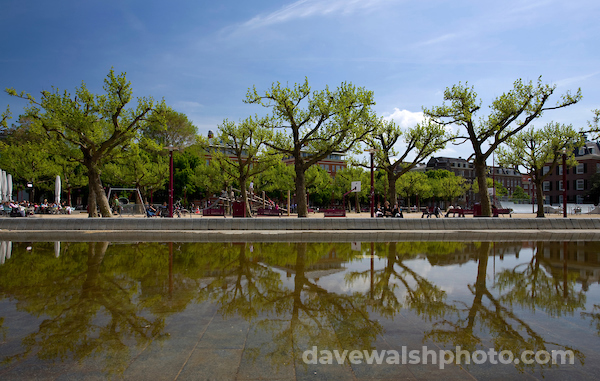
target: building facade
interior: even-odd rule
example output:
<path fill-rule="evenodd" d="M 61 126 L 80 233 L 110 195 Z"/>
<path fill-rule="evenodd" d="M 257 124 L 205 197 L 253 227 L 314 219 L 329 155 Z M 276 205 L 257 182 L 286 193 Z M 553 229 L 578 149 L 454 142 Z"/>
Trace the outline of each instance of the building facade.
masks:
<path fill-rule="evenodd" d="M 586 203 L 591 203 L 595 201 L 590 198 L 588 193 L 591 188 L 591 178 L 595 173 L 600 172 L 600 144 L 597 142 L 586 141 L 585 145 L 575 150 L 575 157 L 578 162 L 576 167 L 567 168 L 566 173 L 566 186 L 567 202 L 579 204 Z M 555 204 L 562 205 L 564 191 L 562 162 L 559 163 L 546 179 L 543 183 L 543 187 L 546 204 Z M 543 168 L 544 173 L 550 172 L 550 163 Z"/>

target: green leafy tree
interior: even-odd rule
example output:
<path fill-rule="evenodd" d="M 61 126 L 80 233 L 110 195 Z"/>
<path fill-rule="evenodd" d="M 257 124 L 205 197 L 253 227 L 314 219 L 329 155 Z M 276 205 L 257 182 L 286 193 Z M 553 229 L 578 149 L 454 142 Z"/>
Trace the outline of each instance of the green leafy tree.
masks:
<path fill-rule="evenodd" d="M 487 177 L 486 180 L 486 193 L 488 189 L 495 188 L 495 192 L 497 197 L 500 196 L 500 197 L 504 196 L 508 194 L 508 191 L 500 182 L 496 181 L 489 177 Z M 479 184 L 476 182 L 472 184 L 472 188 L 475 193 L 479 193 Z"/>
<path fill-rule="evenodd" d="M 534 120 L 542 115 L 546 111 L 563 108 L 576 103 L 582 98 L 580 88 L 574 96 L 569 92 L 563 95 L 557 104 L 549 106 L 545 105 L 554 92 L 556 87 L 542 84 L 541 77 L 535 82 L 523 83 L 520 79 L 515 81 L 513 89 L 499 96 L 491 103 L 489 116 L 480 118 L 478 122 L 475 117 L 481 106 L 474 89 L 460 83 L 451 88 L 447 88 L 444 93 L 444 100 L 450 103 L 428 109 L 424 109 L 424 113 L 438 123 L 446 125 L 455 124 L 465 129 L 466 134 L 457 137 L 464 142 L 469 141 L 473 149 L 473 163 L 478 184 L 483 216 L 491 216 L 491 206 L 489 197 L 485 188 L 486 176 L 486 160 L 499 146 L 524 129 Z"/>
<path fill-rule="evenodd" d="M 467 180 L 462 177 L 456 176 L 453 172 L 445 170 L 432 170 L 425 173 L 429 179 L 431 186 L 436 197 L 446 200 L 450 202 L 452 200 L 465 194 L 468 187 Z"/>
<path fill-rule="evenodd" d="M 507 148 L 500 148 L 498 154 L 499 163 L 503 166 L 522 166 L 529 175 L 536 189 L 537 204 L 538 206 L 537 217 L 544 217 L 544 210 L 543 206 L 544 198 L 543 182 L 556 167 L 561 160 L 563 149 L 567 157 L 567 167 L 578 165 L 574 155 L 575 148 L 583 144 L 581 135 L 577 132 L 571 126 L 557 123 L 549 123 L 541 129 L 529 128 L 513 136 L 506 141 Z M 544 167 L 549 168 L 545 173 Z"/>
<path fill-rule="evenodd" d="M 197 128 L 192 123 L 185 114 L 173 110 L 168 108 L 158 117 L 154 114 L 143 129 L 143 135 L 163 147 L 173 146 L 183 149 L 196 143 Z"/>
<path fill-rule="evenodd" d="M 403 130 L 392 121 L 381 121 L 373 133 L 366 136 L 365 141 L 368 146 L 378 150 L 375 154 L 376 167 L 387 173 L 387 197 L 393 206 L 397 201 L 396 182 L 398 178 L 425 161 L 428 157 L 445 148 L 447 143 L 455 138 L 455 134 L 448 131 L 445 126 L 436 123 L 429 119 L 427 119 L 413 127 Z M 371 168 L 369 163 L 363 162 L 362 167 Z M 395 147 L 401 142 L 403 148 L 399 150 Z"/>
<path fill-rule="evenodd" d="M 514 200 L 530 200 L 530 196 L 526 193 L 525 192 L 523 188 L 519 186 L 517 186 L 513 192 L 512 196 L 511 194 L 511 199 Z"/>
<path fill-rule="evenodd" d="M 145 124 L 150 114 L 156 109 L 165 110 L 164 102 L 158 105 L 150 98 L 138 98 L 136 108 L 125 108 L 133 99 L 131 85 L 126 79 L 125 73 L 118 75 L 111 69 L 104 83 L 105 95 L 95 95 L 90 92 L 84 83 L 77 89 L 74 98 L 66 91 L 61 93 L 57 88 L 52 91 L 42 91 L 39 101 L 29 94 L 18 93 L 13 89 L 7 89 L 7 93 L 27 100 L 30 104 L 25 110 L 25 116 L 31 119 L 39 132 L 63 143 L 61 151 L 53 153 L 80 161 L 87 169 L 89 190 L 88 207 L 90 217 L 98 217 L 97 207 L 103 217 L 111 217 L 112 213 L 100 178 L 102 165 L 122 150 L 136 137 Z"/>
<path fill-rule="evenodd" d="M 289 190 L 292 194 L 295 188 L 294 181 L 295 171 L 293 165 L 288 165 L 282 161 L 277 161 L 263 172 L 255 176 L 254 186 L 257 191 L 264 191 L 270 198 L 278 197 L 282 199 L 286 198 Z"/>
<path fill-rule="evenodd" d="M 412 196 L 416 196 L 416 206 L 420 207 L 420 199 L 427 198 L 433 196 L 433 191 L 427 177 L 424 173 L 410 171 L 396 181 L 396 188 L 400 194 L 404 196 L 406 200 L 406 205 L 410 207 L 410 199 Z"/>
<path fill-rule="evenodd" d="M 375 119 L 370 107 L 374 104 L 372 92 L 343 82 L 335 91 L 325 90 L 312 92 L 306 79 L 303 84 L 296 84 L 293 88 L 283 87 L 277 82 L 261 96 L 254 87 L 248 91 L 245 103 L 257 104 L 272 110 L 271 117 L 260 120 L 263 126 L 277 130 L 272 141 L 266 144 L 270 147 L 288 157 L 294 158 L 295 182 L 298 207 L 298 217 L 307 217 L 307 207 L 305 198 L 306 190 L 306 171 L 319 161 L 325 158 L 334 152 L 348 152 L 375 127 Z"/>
<path fill-rule="evenodd" d="M 315 165 L 306 170 L 306 193 L 308 195 L 311 204 L 322 206 L 330 203 L 332 197 L 333 187 L 333 181 L 328 172 L 319 166 Z M 298 205 L 303 197 L 299 197 L 296 193 L 296 198 Z"/>
<path fill-rule="evenodd" d="M 342 199 L 342 196 L 351 190 L 352 182 L 359 181 L 361 182 L 361 188 L 360 192 L 352 192 L 346 196 L 346 200 L 348 200 L 348 205 L 350 205 L 352 196 L 355 200 L 356 212 L 360 214 L 360 204 L 359 200 L 366 197 L 370 192 L 370 182 L 363 182 L 365 171 L 360 167 L 350 166 L 336 172 L 333 185 L 336 198 Z"/>
<path fill-rule="evenodd" d="M 247 189 L 248 181 L 256 175 L 265 171 L 276 163 L 281 161 L 280 156 L 264 150 L 266 143 L 272 139 L 272 131 L 258 123 L 251 118 L 249 118 L 237 124 L 225 119 L 222 124 L 218 126 L 218 132 L 215 143 L 208 148 L 213 156 L 213 161 L 226 173 L 237 180 L 240 187 L 243 201 L 247 209 L 247 215 L 251 216 L 251 209 L 248 199 Z"/>

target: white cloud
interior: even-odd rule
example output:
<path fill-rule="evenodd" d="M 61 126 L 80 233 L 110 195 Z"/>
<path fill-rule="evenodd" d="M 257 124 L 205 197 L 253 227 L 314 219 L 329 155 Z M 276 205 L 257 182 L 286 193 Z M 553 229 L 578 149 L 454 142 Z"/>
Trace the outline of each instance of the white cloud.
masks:
<path fill-rule="evenodd" d="M 385 120 L 389 121 L 393 121 L 402 129 L 413 127 L 424 119 L 423 112 L 413 112 L 406 110 L 401 110 L 397 108 L 394 108 L 394 112 L 384 117 Z"/>
<path fill-rule="evenodd" d="M 238 29 L 254 29 L 264 27 L 270 25 L 288 22 L 292 20 L 317 16 L 325 16 L 331 14 L 348 14 L 369 9 L 383 2 L 385 0 L 331 0 L 327 1 L 323 0 L 299 0 L 276 11 L 271 13 L 258 15 L 241 25 Z"/>
<path fill-rule="evenodd" d="M 204 107 L 205 106 L 200 103 L 192 101 L 179 101 L 174 103 L 173 108 L 177 110 L 181 109 L 182 110 L 187 112 L 191 112 L 191 111 L 200 109 Z"/>

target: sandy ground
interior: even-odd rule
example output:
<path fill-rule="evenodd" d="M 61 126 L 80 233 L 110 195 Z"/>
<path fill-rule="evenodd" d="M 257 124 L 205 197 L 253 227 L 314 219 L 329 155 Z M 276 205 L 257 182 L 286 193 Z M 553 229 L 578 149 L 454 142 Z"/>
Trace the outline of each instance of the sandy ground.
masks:
<path fill-rule="evenodd" d="M 70 215 L 61 214 L 57 215 L 39 214 L 27 218 L 87 218 L 87 213 L 82 213 L 77 211 Z M 513 213 L 511 216 L 507 215 L 501 215 L 497 218 L 537 218 L 536 213 Z M 566 218 L 600 218 L 600 214 L 568 214 Z M 370 218 L 370 213 L 357 213 L 351 212 L 346 215 L 347 218 Z M 180 218 L 224 218 L 219 216 L 213 216 L 205 217 L 199 214 L 188 214 Z M 422 213 L 404 213 L 404 218 L 422 218 Z M 115 218 L 144 218 L 144 215 L 134 215 L 126 214 L 122 216 L 116 215 Z M 324 218 L 324 213 L 309 213 L 309 218 Z M 563 218 L 563 214 L 546 214 L 545 218 Z M 297 214 L 292 214 L 288 217 L 285 213 L 281 218 L 297 218 Z M 279 218 L 277 217 L 272 217 L 258 216 L 255 218 Z M 473 218 L 473 215 L 466 215 L 466 218 Z M 442 218 L 461 218 L 459 217 L 439 217 Z M 230 215 L 225 218 L 232 218 Z M 430 218 L 437 218 L 433 216 Z"/>

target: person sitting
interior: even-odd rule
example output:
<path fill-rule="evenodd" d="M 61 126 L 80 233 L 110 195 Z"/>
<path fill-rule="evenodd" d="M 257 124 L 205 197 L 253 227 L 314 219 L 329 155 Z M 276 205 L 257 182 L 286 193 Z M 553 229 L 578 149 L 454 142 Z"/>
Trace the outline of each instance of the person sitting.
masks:
<path fill-rule="evenodd" d="M 157 210 L 153 206 L 148 203 L 147 202 L 145 206 L 146 212 L 146 216 L 150 218 L 151 217 L 156 216 Z"/>
<path fill-rule="evenodd" d="M 401 207 L 400 209 L 397 203 L 394 206 L 393 210 L 392 208 L 392 216 L 396 218 L 403 218 L 403 215 Z"/>
<path fill-rule="evenodd" d="M 375 212 L 375 217 L 383 217 L 384 215 L 383 211 L 380 204 L 378 202 Z"/>
<path fill-rule="evenodd" d="M 435 206 L 437 207 L 434 207 L 434 214 L 436 218 L 438 218 L 442 215 L 441 210 L 439 206 Z"/>
<path fill-rule="evenodd" d="M 383 215 L 385 217 L 392 217 L 392 210 L 388 201 L 386 201 L 384 202 Z"/>

